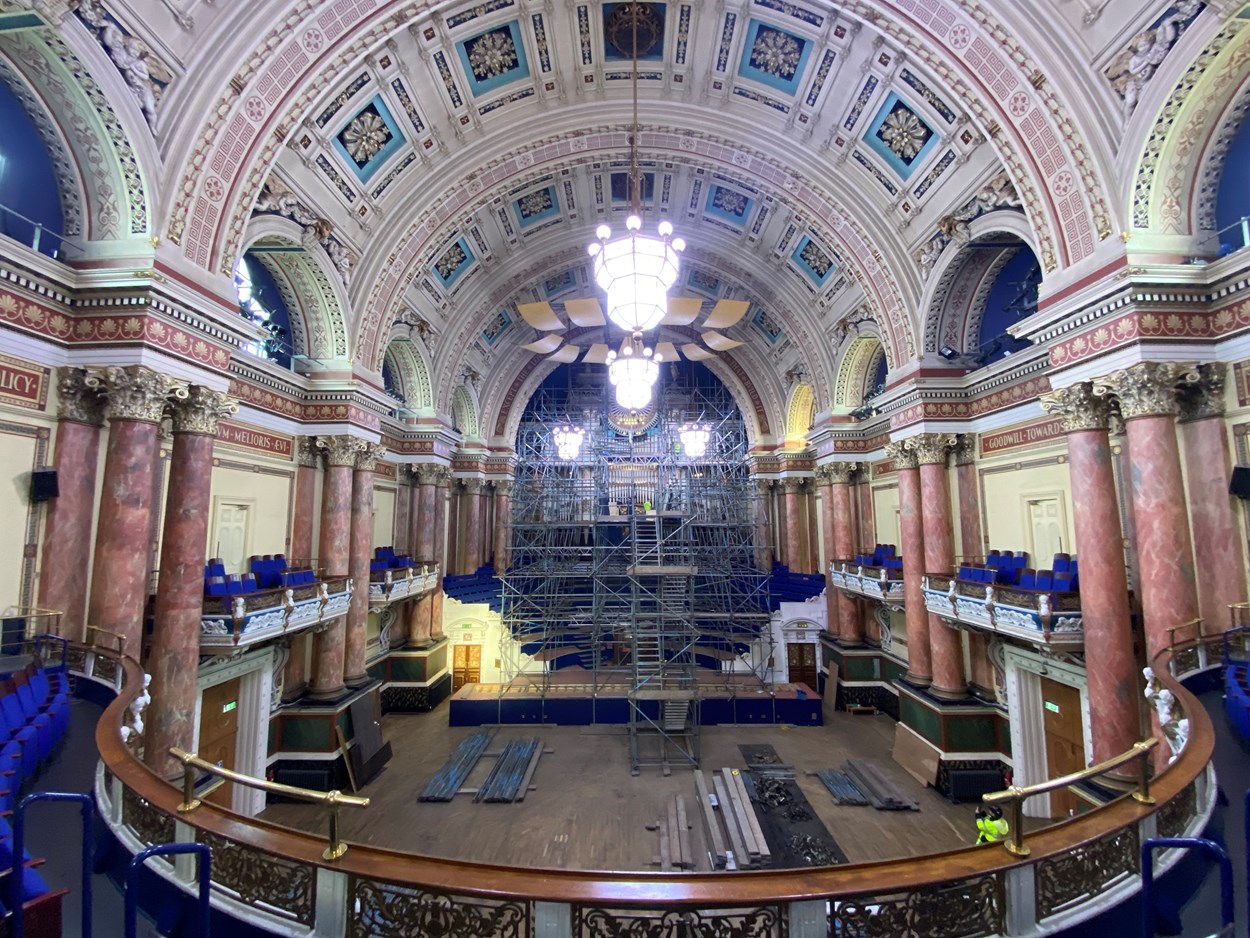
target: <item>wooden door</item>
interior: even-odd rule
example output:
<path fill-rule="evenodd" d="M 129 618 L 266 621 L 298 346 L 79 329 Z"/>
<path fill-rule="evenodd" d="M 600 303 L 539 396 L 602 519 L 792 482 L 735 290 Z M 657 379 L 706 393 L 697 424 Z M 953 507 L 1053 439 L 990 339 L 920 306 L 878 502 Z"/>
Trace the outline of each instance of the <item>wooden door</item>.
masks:
<path fill-rule="evenodd" d="M 205 760 L 224 768 L 235 770 L 239 711 L 239 693 L 242 679 L 236 678 L 204 689 L 201 702 L 198 755 Z M 207 796 L 206 800 L 228 809 L 232 807 L 233 787 L 231 783 L 225 783 Z"/>
<path fill-rule="evenodd" d="M 817 688 L 816 645 L 812 643 L 787 643 L 787 657 L 788 675 L 790 683 L 803 683 L 813 689 Z"/>
<path fill-rule="evenodd" d="M 1047 758 L 1047 777 L 1053 778 L 1086 769 L 1080 697 L 1079 689 L 1042 676 L 1041 685 Z M 1067 789 L 1051 793 L 1051 814 L 1057 818 L 1066 817 L 1084 803 L 1074 794 Z"/>
<path fill-rule="evenodd" d="M 1050 569 L 1054 553 L 1060 553 L 1066 550 L 1065 544 L 1070 544 L 1067 534 L 1066 518 L 1061 496 L 1055 495 L 1026 498 L 1026 509 L 1028 517 L 1031 560 L 1029 566 L 1039 569 Z"/>
<path fill-rule="evenodd" d="M 482 645 L 459 644 L 454 646 L 453 657 L 453 692 L 468 683 L 476 683 L 480 681 Z"/>

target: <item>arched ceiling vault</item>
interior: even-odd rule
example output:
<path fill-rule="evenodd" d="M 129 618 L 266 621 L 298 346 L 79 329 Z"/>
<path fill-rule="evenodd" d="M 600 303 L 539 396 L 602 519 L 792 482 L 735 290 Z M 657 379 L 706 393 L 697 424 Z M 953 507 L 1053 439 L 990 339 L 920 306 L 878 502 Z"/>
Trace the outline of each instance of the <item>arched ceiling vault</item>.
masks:
<path fill-rule="evenodd" d="M 640 61 L 641 155 L 656 183 L 646 217 L 669 216 L 691 244 L 690 260 L 700 271 L 758 306 L 764 317 L 753 361 L 781 365 L 785 340 L 808 357 L 821 408 L 829 403 L 837 320 L 853 313 L 875 317 L 894 368 L 921 354 L 919 300 L 924 287 L 912 259 L 942 217 L 1004 167 L 1012 179 L 1047 270 L 1091 257 L 1112 216 L 1080 115 L 1073 113 L 1012 30 L 1036 28 L 1030 21 L 1006 25 L 976 0 L 904 0 L 768 3 L 736 8 L 678 1 L 645 5 L 664 39 Z M 439 406 L 446 406 L 449 376 L 483 332 L 497 336 L 501 312 L 567 273 L 598 222 L 622 217 L 611 188 L 628 148 L 629 61 L 611 46 L 611 4 L 523 5 L 511 0 L 483 3 L 301 3 L 286 4 L 270 34 L 216 38 L 206 49 L 239 63 L 227 87 L 170 88 L 169 113 L 207 115 L 194 134 L 181 125 L 162 145 L 169 158 L 167 235 L 191 261 L 223 272 L 233 264 L 260 188 L 275 162 L 302 200 L 331 222 L 344 247 L 360 257 L 351 279 L 352 341 L 358 369 L 378 371 L 390 324 L 401 311 L 413 308 L 439 336 L 432 376 Z"/>

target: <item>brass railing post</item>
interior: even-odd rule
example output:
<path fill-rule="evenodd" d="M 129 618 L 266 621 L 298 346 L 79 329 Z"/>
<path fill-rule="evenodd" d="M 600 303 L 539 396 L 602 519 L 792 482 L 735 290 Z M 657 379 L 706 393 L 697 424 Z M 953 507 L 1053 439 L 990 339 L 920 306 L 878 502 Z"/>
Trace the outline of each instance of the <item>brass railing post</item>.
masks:
<path fill-rule="evenodd" d="M 200 806 L 201 802 L 195 795 L 195 769 L 189 758 L 195 758 L 195 754 L 188 754 L 180 750 L 174 749 L 170 752 L 182 761 L 184 766 L 183 775 L 183 801 L 177 808 L 178 813 L 187 813 L 194 810 Z"/>
<path fill-rule="evenodd" d="M 1013 795 L 1009 805 L 1010 818 L 1009 823 L 1009 838 L 1005 845 L 1009 853 L 1018 856 L 1028 856 L 1031 850 L 1023 843 L 1022 807 L 1025 793 L 1018 787 L 1014 786 L 1010 790 Z"/>
<path fill-rule="evenodd" d="M 329 809 L 329 845 L 323 853 L 323 858 L 327 860 L 337 860 L 347 852 L 348 846 L 340 840 L 340 807 L 338 801 L 339 791 L 333 790 L 327 793 L 327 802 Z"/>
<path fill-rule="evenodd" d="M 1138 790 L 1132 793 L 1132 797 L 1141 804 L 1153 804 L 1157 801 L 1150 793 L 1150 776 L 1149 757 L 1154 747 L 1152 738 L 1151 743 L 1141 742 L 1134 743 L 1133 748 L 1138 754 L 1139 779 Z"/>

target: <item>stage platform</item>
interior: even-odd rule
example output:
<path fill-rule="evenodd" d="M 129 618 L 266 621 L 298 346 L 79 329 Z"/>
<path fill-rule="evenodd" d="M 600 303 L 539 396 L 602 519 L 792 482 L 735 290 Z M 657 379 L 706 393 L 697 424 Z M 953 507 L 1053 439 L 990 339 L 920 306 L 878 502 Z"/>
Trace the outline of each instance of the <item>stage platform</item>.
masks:
<path fill-rule="evenodd" d="M 619 680 L 592 682 L 588 673 L 566 676 L 563 672 L 554 676 L 545 691 L 537 679 L 521 677 L 508 684 L 465 684 L 450 698 L 449 723 L 450 727 L 504 724 L 552 724 L 557 725 L 628 724 L 630 715 L 629 684 Z M 699 680 L 697 690 L 701 725 L 740 724 L 783 724 L 814 726 L 823 724 L 822 698 L 804 683 L 761 685 L 756 679 L 715 674 Z M 653 719 L 659 720 L 661 701 L 654 698 L 640 701 L 644 713 Z"/>

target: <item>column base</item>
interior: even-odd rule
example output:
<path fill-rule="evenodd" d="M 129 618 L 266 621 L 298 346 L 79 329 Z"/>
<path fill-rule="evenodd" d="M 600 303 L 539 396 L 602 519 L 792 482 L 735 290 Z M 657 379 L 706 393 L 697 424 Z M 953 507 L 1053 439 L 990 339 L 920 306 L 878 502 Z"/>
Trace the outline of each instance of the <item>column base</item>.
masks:
<path fill-rule="evenodd" d="M 960 689 L 942 688 L 935 684 L 930 684 L 927 691 L 935 698 L 941 701 L 948 702 L 976 702 L 966 686 Z"/>
<path fill-rule="evenodd" d="M 424 650 L 432 647 L 435 643 L 433 640 L 428 639 L 411 641 L 401 646 L 403 650 Z"/>
<path fill-rule="evenodd" d="M 322 703 L 329 703 L 337 701 L 349 693 L 347 686 L 344 684 L 334 688 L 322 690 L 311 690 L 305 695 L 305 699 L 311 702 Z"/>
<path fill-rule="evenodd" d="M 932 681 L 931 675 L 919 675 L 909 670 L 900 680 L 913 688 L 922 689 L 926 689 L 931 685 Z"/>
<path fill-rule="evenodd" d="M 358 675 L 345 675 L 344 681 L 347 688 L 352 690 L 360 688 L 370 683 L 371 679 L 367 673 L 362 673 Z"/>
<path fill-rule="evenodd" d="M 307 692 L 309 685 L 307 681 L 304 681 L 292 688 L 284 688 L 281 700 L 282 704 L 292 703 L 304 696 Z"/>

